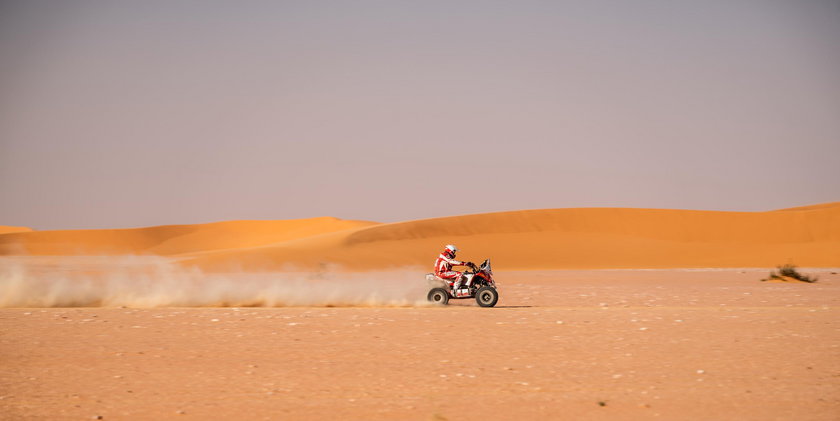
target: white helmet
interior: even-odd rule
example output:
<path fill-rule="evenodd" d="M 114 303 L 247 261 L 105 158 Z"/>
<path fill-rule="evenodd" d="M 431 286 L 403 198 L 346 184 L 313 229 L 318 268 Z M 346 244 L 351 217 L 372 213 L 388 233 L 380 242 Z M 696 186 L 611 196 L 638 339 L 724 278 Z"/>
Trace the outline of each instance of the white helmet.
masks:
<path fill-rule="evenodd" d="M 450 244 L 445 246 L 444 252 L 448 252 L 447 251 L 454 257 L 455 255 L 459 250 L 455 245 Z"/>

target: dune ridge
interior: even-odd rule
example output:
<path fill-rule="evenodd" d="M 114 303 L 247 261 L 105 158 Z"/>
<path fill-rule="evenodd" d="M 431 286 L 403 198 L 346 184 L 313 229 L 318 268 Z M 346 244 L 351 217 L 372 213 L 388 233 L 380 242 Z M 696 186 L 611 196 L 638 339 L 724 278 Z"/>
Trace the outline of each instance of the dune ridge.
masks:
<path fill-rule="evenodd" d="M 5 234 L 11 233 L 26 232 L 30 232 L 33 230 L 32 229 L 28 227 L 14 226 L 10 226 L 0 225 L 0 235 Z"/>
<path fill-rule="evenodd" d="M 476 261 L 489 256 L 499 270 L 517 270 L 633 268 L 768 267 L 786 263 L 812 267 L 840 267 L 840 202 L 763 212 L 738 212 L 621 208 L 582 208 L 527 210 L 446 217 L 384 224 L 326 218 L 286 221 L 235 221 L 210 224 L 155 227 L 145 229 L 35 232 L 0 235 L 0 254 L 90 254 L 91 250 L 101 254 L 148 254 L 176 257 L 182 265 L 213 272 L 300 270 L 320 270 L 326 267 L 366 271 L 406 267 L 429 268 L 443 244 L 456 242 L 463 251 L 459 257 Z"/>
<path fill-rule="evenodd" d="M 739 212 L 611 208 L 579 208 L 502 212 L 383 224 L 298 240 L 274 246 L 204 254 L 183 262 L 219 271 L 232 266 L 261 270 L 272 270 L 288 265 L 311 267 L 334 264 L 357 271 L 384 267 L 405 266 L 429 267 L 443 243 L 455 242 L 462 248 L 461 258 L 473 260 L 492 257 L 497 268 L 508 270 L 557 269 L 720 267 L 770 267 L 784 263 L 816 267 L 840 267 L 840 204 L 799 211 Z"/>
<path fill-rule="evenodd" d="M 230 221 L 190 225 L 173 225 L 125 229 L 65 230 L 23 232 L 0 235 L 0 255 L 153 255 L 168 256 L 212 250 L 236 249 L 260 246 L 325 233 L 373 225 L 376 222 L 343 220 L 331 216 L 305 219 L 289 220 L 252 220 Z"/>
<path fill-rule="evenodd" d="M 840 207 L 840 202 L 828 202 L 819 204 L 803 206 L 789 208 L 785 208 L 776 210 L 777 211 L 793 211 L 814 210 L 823 209 L 836 207 Z"/>

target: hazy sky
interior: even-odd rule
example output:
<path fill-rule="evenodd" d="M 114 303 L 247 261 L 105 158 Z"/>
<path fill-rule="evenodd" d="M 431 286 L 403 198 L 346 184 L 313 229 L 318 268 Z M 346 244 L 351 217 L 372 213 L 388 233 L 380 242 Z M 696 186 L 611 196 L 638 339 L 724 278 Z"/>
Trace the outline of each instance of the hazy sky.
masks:
<path fill-rule="evenodd" d="M 840 200 L 840 2 L 831 0 L 437 1 L 40 1 L 0 2 L 0 224 L 46 229 L 128 227 L 238 219 L 286 219 L 321 216 L 388 221 L 516 209 L 602 206 L 734 210 L 762 210 Z"/>

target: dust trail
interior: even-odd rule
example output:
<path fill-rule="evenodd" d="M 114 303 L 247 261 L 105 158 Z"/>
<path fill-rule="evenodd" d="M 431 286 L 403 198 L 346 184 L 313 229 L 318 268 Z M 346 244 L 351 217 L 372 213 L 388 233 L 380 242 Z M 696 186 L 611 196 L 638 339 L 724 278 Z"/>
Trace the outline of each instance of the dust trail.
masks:
<path fill-rule="evenodd" d="M 0 258 L 0 307 L 177 307 L 222 306 L 408 306 L 425 305 L 426 284 L 422 273 L 407 271 L 371 272 L 365 273 L 309 272 L 250 273 L 205 274 L 195 269 L 186 269 L 163 257 L 130 256 L 110 257 L 6 257 Z"/>

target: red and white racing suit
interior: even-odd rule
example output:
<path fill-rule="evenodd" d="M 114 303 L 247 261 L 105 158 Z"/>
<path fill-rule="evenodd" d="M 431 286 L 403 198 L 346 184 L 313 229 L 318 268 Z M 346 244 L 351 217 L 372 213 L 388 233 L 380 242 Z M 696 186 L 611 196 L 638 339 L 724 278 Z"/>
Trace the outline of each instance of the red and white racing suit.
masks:
<path fill-rule="evenodd" d="M 456 280 L 453 289 L 457 289 L 460 286 L 464 272 L 455 271 L 451 270 L 453 266 L 464 266 L 466 263 L 448 257 L 443 254 L 440 254 L 435 263 L 435 275 L 440 278 L 447 280 L 452 279 Z"/>

